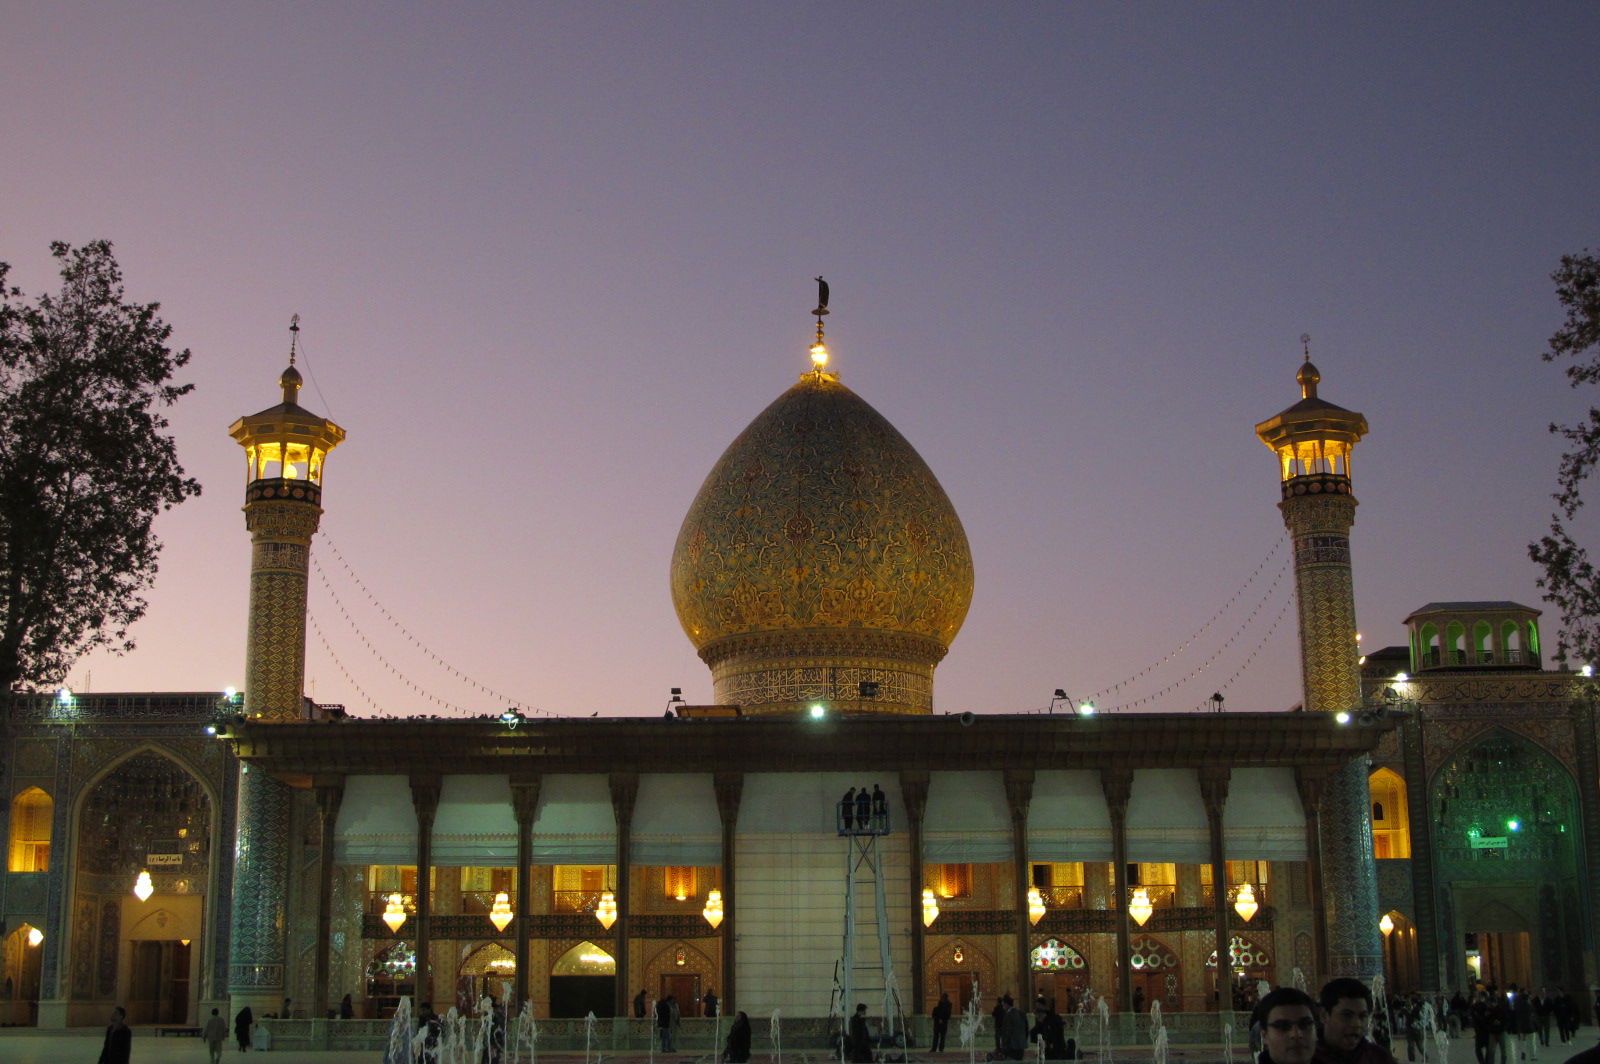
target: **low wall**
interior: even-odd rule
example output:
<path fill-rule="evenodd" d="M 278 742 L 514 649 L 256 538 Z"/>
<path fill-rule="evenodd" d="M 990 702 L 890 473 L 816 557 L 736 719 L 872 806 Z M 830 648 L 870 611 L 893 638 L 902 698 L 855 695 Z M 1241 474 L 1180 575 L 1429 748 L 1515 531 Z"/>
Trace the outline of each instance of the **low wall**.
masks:
<path fill-rule="evenodd" d="M 592 1032 L 584 1019 L 537 1019 L 538 1050 L 555 1052 L 594 1050 L 649 1053 L 655 1033 L 653 1021 L 647 1019 L 603 1018 L 594 1020 Z M 387 1044 L 391 1023 L 386 1020 L 344 1020 L 262 1019 L 257 1026 L 269 1030 L 272 1050 L 380 1050 Z M 1233 1043 L 1242 1049 L 1248 1044 L 1248 1013 L 1166 1013 L 1163 1018 L 1169 1046 L 1218 1045 L 1225 1041 L 1224 1026 L 1231 1026 Z M 815 1054 L 829 1051 L 835 1021 L 825 1017 L 781 1017 L 779 1034 L 783 1050 Z M 674 1049 L 679 1054 L 710 1054 L 726 1035 L 731 1018 L 684 1020 L 677 1032 Z M 1121 1047 L 1152 1044 L 1149 1016 L 1125 1013 L 1110 1015 L 1105 1034 L 1106 1044 Z M 1067 1032 L 1090 1055 L 1100 1042 L 1098 1017 L 1066 1017 Z M 770 1017 L 752 1017 L 752 1055 L 769 1055 L 775 1051 Z M 931 1020 L 926 1017 L 908 1017 L 911 1049 L 926 1048 L 931 1038 Z M 976 1039 L 979 1055 L 993 1048 L 992 1021 L 986 1015 Z M 947 1052 L 959 1052 L 959 1018 L 955 1018 L 947 1038 Z"/>

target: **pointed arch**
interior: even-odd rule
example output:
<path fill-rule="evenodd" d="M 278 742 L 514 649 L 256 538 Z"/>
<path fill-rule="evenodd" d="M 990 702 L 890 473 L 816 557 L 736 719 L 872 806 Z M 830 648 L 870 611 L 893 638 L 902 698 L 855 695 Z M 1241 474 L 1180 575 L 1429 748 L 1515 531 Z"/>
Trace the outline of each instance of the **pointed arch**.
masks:
<path fill-rule="evenodd" d="M 495 941 L 463 944 L 463 955 L 458 970 L 461 975 L 487 975 L 508 976 L 516 973 L 516 955 L 502 943 Z"/>
<path fill-rule="evenodd" d="M 16 795 L 11 803 L 8 872 L 48 872 L 54 808 L 54 801 L 47 792 L 36 786 L 30 786 Z"/>
<path fill-rule="evenodd" d="M 1576 842 L 1578 817 L 1577 790 L 1573 774 L 1561 758 L 1534 739 L 1504 724 L 1493 724 L 1459 745 L 1436 769 L 1429 790 L 1429 812 L 1437 826 L 1435 849 L 1443 876 L 1498 880 L 1514 874 L 1550 882 L 1577 874 L 1579 861 Z"/>
<path fill-rule="evenodd" d="M 559 956 L 552 964 L 551 976 L 579 975 L 586 976 L 616 974 L 616 962 L 612 954 L 592 941 L 585 940 Z"/>
<path fill-rule="evenodd" d="M 1385 766 L 1374 771 L 1369 776 L 1369 797 L 1371 805 L 1374 857 L 1382 859 L 1409 858 L 1411 854 L 1408 799 L 1404 778 Z"/>

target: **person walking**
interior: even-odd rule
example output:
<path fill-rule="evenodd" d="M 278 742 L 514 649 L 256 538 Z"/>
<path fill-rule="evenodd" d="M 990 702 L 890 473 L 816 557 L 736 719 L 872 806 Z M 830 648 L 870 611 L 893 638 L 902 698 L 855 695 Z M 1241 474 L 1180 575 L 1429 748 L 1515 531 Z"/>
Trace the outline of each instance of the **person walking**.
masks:
<path fill-rule="evenodd" d="M 213 1008 L 200 1036 L 208 1048 L 210 1064 L 219 1064 L 228 1033 L 226 1021 L 221 1017 L 217 1008 Z"/>
<path fill-rule="evenodd" d="M 708 990 L 703 999 L 703 1016 L 707 1018 L 714 1018 L 718 1016 L 719 1000 L 713 988 Z"/>
<path fill-rule="evenodd" d="M 873 1054 L 871 1037 L 866 1018 L 867 1006 L 859 1002 L 849 1022 L 847 1046 L 847 1053 L 849 1064 L 873 1064 Z"/>
<path fill-rule="evenodd" d="M 99 1064 L 129 1064 L 131 1053 L 131 1030 L 125 1022 L 126 1011 L 121 1005 L 113 1009 L 111 1021 L 106 1030 L 103 1048 L 99 1058 Z"/>
<path fill-rule="evenodd" d="M 251 1035 L 254 1024 L 252 1009 L 248 1006 L 244 1006 L 236 1015 L 234 1023 L 234 1031 L 238 1047 L 241 1052 L 248 1051 L 251 1047 Z"/>
<path fill-rule="evenodd" d="M 633 1000 L 632 1005 L 634 1018 L 641 1019 L 646 1017 L 646 991 L 642 988 Z"/>
<path fill-rule="evenodd" d="M 936 1052 L 944 1051 L 948 1027 L 953 1010 L 953 1006 L 948 993 L 942 993 L 939 1001 L 933 1008 L 930 1014 L 933 1024 L 931 1051 Z"/>

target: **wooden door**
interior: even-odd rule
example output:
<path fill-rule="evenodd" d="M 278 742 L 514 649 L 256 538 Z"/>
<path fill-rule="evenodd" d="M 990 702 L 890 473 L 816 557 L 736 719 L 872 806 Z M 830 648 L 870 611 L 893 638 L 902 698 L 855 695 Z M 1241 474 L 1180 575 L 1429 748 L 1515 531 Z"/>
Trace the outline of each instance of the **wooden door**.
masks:
<path fill-rule="evenodd" d="M 701 1006 L 700 978 L 698 974 L 662 974 L 660 1000 L 664 1000 L 670 994 L 675 994 L 681 1017 L 686 1019 L 700 1016 Z"/>

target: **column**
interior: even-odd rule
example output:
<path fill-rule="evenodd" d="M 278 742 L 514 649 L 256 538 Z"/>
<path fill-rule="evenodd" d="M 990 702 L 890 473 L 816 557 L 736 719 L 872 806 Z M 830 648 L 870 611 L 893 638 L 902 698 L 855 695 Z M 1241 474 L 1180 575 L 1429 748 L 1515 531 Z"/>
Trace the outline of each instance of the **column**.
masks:
<path fill-rule="evenodd" d="M 902 770 L 899 775 L 899 784 L 907 816 L 911 906 L 914 917 L 911 951 L 910 983 L 912 988 L 910 1004 L 915 1015 L 925 1015 L 930 1007 L 925 985 L 925 949 L 926 929 L 921 918 L 922 890 L 924 886 L 923 823 L 931 774 L 925 771 Z"/>
<path fill-rule="evenodd" d="M 1208 766 L 1199 769 L 1199 783 L 1208 823 L 1214 902 L 1214 923 L 1217 943 L 1216 998 L 1218 1012 L 1231 1009 L 1231 922 L 1223 820 L 1231 773 L 1227 766 Z"/>
<path fill-rule="evenodd" d="M 311 1019 L 320 1020 L 326 1017 L 329 1006 L 329 972 L 331 960 L 331 928 L 335 831 L 344 787 L 344 777 L 340 775 L 317 776 L 313 781 L 317 802 L 320 828 L 318 882 L 317 935 L 313 976 L 314 986 Z"/>
<path fill-rule="evenodd" d="M 230 1007 L 235 1012 L 247 1005 L 257 1014 L 280 1011 L 282 1005 L 286 959 L 285 922 L 291 837 L 291 796 L 289 788 L 257 767 L 241 762 L 235 853 L 235 881 L 231 914 L 229 983 Z"/>
<path fill-rule="evenodd" d="M 1413 709 L 1401 711 L 1399 740 L 1407 793 L 1408 825 L 1411 843 L 1410 859 L 1420 972 L 1419 977 L 1420 989 L 1429 996 L 1441 990 L 1441 955 L 1438 922 L 1439 911 L 1432 834 L 1432 822 L 1427 795 L 1427 778 L 1420 711 Z"/>
<path fill-rule="evenodd" d="M 1102 769 L 1100 773 L 1111 825 L 1113 854 L 1110 890 L 1117 937 L 1117 1006 L 1119 1011 L 1130 1008 L 1132 1000 L 1130 957 L 1130 917 L 1128 913 L 1126 815 L 1131 793 L 1132 771 L 1125 769 Z"/>
<path fill-rule="evenodd" d="M 1306 822 L 1306 873 L 1308 896 L 1313 922 L 1313 972 L 1318 974 L 1318 986 L 1329 972 L 1327 914 L 1324 906 L 1322 889 L 1321 810 L 1326 783 L 1326 772 L 1301 766 L 1295 769 L 1296 782 Z"/>
<path fill-rule="evenodd" d="M 432 863 L 431 852 L 431 836 L 440 796 L 441 779 L 437 774 L 413 774 L 410 781 L 418 833 L 417 839 L 416 946 L 415 1004 L 419 1008 L 423 1005 L 432 1005 L 431 966 L 429 962 Z"/>
<path fill-rule="evenodd" d="M 1034 776 L 1033 770 L 1006 769 L 1003 773 L 1003 782 L 1011 824 L 1015 888 L 1013 905 L 1015 933 L 1016 997 L 1020 1007 L 1026 1011 L 1032 1000 L 1032 988 L 1029 960 L 1030 925 L 1027 896 L 1031 881 L 1027 844 L 1027 821 Z"/>
<path fill-rule="evenodd" d="M 721 876 L 724 912 L 724 919 L 719 929 L 721 950 L 722 979 L 721 1012 L 732 1016 L 737 1010 L 736 928 L 738 917 L 736 901 L 736 828 L 744 778 L 743 773 L 715 773 L 713 780 L 722 833 L 721 852 Z"/>
<path fill-rule="evenodd" d="M 539 776 L 512 776 L 513 807 L 518 829 L 515 914 L 516 930 L 516 962 L 513 1006 L 518 1012 L 529 999 L 530 980 L 529 957 L 531 909 L 532 830 L 537 811 L 541 781 Z"/>
<path fill-rule="evenodd" d="M 1574 734 L 1578 803 L 1584 829 L 1580 842 L 1590 892 L 1600 888 L 1600 750 L 1600 731 L 1597 726 L 1593 681 L 1578 680 L 1579 688 L 1570 708 L 1571 720 Z M 1582 922 L 1576 930 L 1581 936 L 1585 983 L 1592 988 L 1599 979 L 1596 918 L 1591 904 L 1579 917 Z M 1579 1002 L 1580 1014 L 1594 1001 L 1590 994 L 1590 1002 Z M 1600 1016 L 1590 1016 L 1590 1022 L 1600 1021 Z"/>
<path fill-rule="evenodd" d="M 614 988 L 614 1016 L 628 1016 L 631 997 L 629 986 L 633 980 L 629 962 L 629 933 L 631 918 L 630 882 L 631 878 L 631 822 L 637 795 L 639 779 L 637 772 L 618 772 L 609 775 L 610 791 L 616 825 L 616 869 L 617 879 L 615 893 L 617 916 L 615 927 L 615 959 L 617 972 Z"/>

